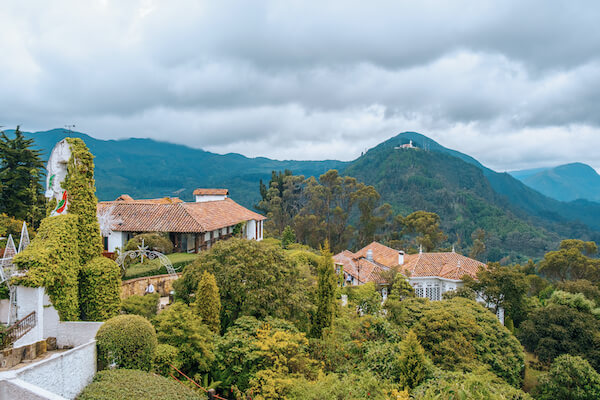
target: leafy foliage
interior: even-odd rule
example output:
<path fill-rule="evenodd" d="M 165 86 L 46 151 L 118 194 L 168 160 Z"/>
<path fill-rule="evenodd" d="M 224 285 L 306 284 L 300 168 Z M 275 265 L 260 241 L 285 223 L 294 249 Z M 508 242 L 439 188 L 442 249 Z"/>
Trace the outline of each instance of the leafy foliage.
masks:
<path fill-rule="evenodd" d="M 79 279 L 79 301 L 81 312 L 81 319 L 89 321 L 103 321 L 115 316 L 119 313 L 121 304 L 120 295 L 120 268 L 114 261 L 105 257 L 99 256 L 91 260 L 81 268 Z"/>
<path fill-rule="evenodd" d="M 18 127 L 14 133 L 14 138 L 8 137 L 4 132 L 0 132 L 0 212 L 21 220 L 27 221 L 30 226 L 37 226 L 44 215 L 45 200 L 40 180 L 44 172 L 44 166 L 40 157 L 41 151 L 32 149 L 34 143 L 33 139 L 26 139 Z"/>
<path fill-rule="evenodd" d="M 529 395 L 516 388 L 512 387 L 494 375 L 484 370 L 479 370 L 470 373 L 460 372 L 445 372 L 421 385 L 413 394 L 413 399 L 424 400 L 461 400 L 465 399 L 490 400 L 528 400 L 532 398 Z"/>
<path fill-rule="evenodd" d="M 390 399 L 391 385 L 381 381 L 374 375 L 368 372 L 357 372 L 355 373 L 341 375 L 332 373 L 325 376 L 320 376 L 318 380 L 296 379 L 290 386 L 289 391 L 286 395 L 286 398 L 292 400 L 315 400 L 328 399 L 361 400 L 365 399 L 382 400 L 386 400 Z"/>
<path fill-rule="evenodd" d="M 574 240 L 565 240 L 561 242 L 560 250 L 548 252 L 540 263 L 539 271 L 542 275 L 554 280 L 558 280 L 562 281 L 569 280 L 585 279 L 594 280 L 598 279 L 600 264 L 597 259 L 593 259 L 584 254 L 595 248 L 595 243 L 586 242 Z"/>
<path fill-rule="evenodd" d="M 83 265 L 93 258 L 101 255 L 102 249 L 102 239 L 96 213 L 96 209 L 97 199 L 95 195 L 94 167 L 93 156 L 83 141 L 77 138 L 66 138 L 71 150 L 71 157 L 67 165 L 67 175 L 62 185 L 64 189 L 68 191 L 69 200 L 68 213 L 78 215 L 78 228 L 77 230 L 79 249 L 80 264 Z"/>
<path fill-rule="evenodd" d="M 423 247 L 427 253 L 431 251 L 440 246 L 438 245 L 448 238 L 440 229 L 440 217 L 436 214 L 432 212 L 420 211 L 416 211 L 402 219 L 403 233 L 416 235 L 415 240 L 418 245 Z"/>
<path fill-rule="evenodd" d="M 425 351 L 413 330 L 410 330 L 400 345 L 400 356 L 398 360 L 399 380 L 400 384 L 404 387 L 413 388 L 417 386 L 427 378 L 431 372 L 431 364 L 425 355 Z"/>
<path fill-rule="evenodd" d="M 281 240 L 283 249 L 284 248 L 288 248 L 289 245 L 295 243 L 296 241 L 296 237 L 294 232 L 291 227 L 287 225 L 282 232 L 282 236 Z"/>
<path fill-rule="evenodd" d="M 305 326 L 311 306 L 308 300 L 308 289 L 300 284 L 300 272 L 295 263 L 288 259 L 282 248 L 260 242 L 233 238 L 226 241 L 219 241 L 208 251 L 204 252 L 191 264 L 186 267 L 181 278 L 173 282 L 177 296 L 186 301 L 191 301 L 190 295 L 197 289 L 199 280 L 205 270 L 215 276 L 219 290 L 221 302 L 221 328 L 225 331 L 239 316 L 250 315 L 262 318 L 269 316 L 285 318 Z"/>
<path fill-rule="evenodd" d="M 172 379 L 137 370 L 120 369 L 115 370 L 100 371 L 96 374 L 93 381 L 78 395 L 77 400 L 129 400 L 146 398 L 156 400 L 202 400 L 207 398 Z"/>
<path fill-rule="evenodd" d="M 159 298 L 160 296 L 157 292 L 152 294 L 140 295 L 133 295 L 128 297 L 122 301 L 122 310 L 127 314 L 134 314 L 139 315 L 146 318 L 150 320 L 157 314 Z"/>
<path fill-rule="evenodd" d="M 600 398 L 600 374 L 584 359 L 578 356 L 573 356 L 565 354 L 556 358 L 552 364 L 550 370 L 545 374 L 541 376 L 539 384 L 536 388 L 536 399 L 541 400 L 552 400 L 556 399 L 573 400 L 592 400 Z"/>
<path fill-rule="evenodd" d="M 488 365 L 492 371 L 511 385 L 518 386 L 521 382 L 524 363 L 524 355 L 523 350 L 519 342 L 505 327 L 501 325 L 496 316 L 477 303 L 463 298 L 455 298 L 447 301 L 436 302 L 434 306 L 427 309 L 413 326 L 414 331 L 434 363 L 447 370 L 471 370 L 478 364 Z"/>
<path fill-rule="evenodd" d="M 45 287 L 52 303 L 58 312 L 62 321 L 78 320 L 80 314 L 79 305 L 78 277 L 80 270 L 80 261 L 78 241 L 78 217 L 72 214 L 44 218 L 41 224 L 36 237 L 24 251 L 15 256 L 14 261 L 18 268 L 28 271 L 26 276 L 13 278 L 13 283 L 31 287 Z"/>
<path fill-rule="evenodd" d="M 171 241 L 167 238 L 159 233 L 144 233 L 135 236 L 126 243 L 125 250 L 137 250 L 138 246 L 142 246 L 142 240 L 144 241 L 144 245 L 149 247 L 150 250 L 157 251 L 164 254 L 168 254 L 173 252 L 173 245 Z"/>
<path fill-rule="evenodd" d="M 148 371 L 152 369 L 157 341 L 155 330 L 148 320 L 138 315 L 119 315 L 108 320 L 101 326 L 96 335 L 96 340 L 98 352 L 98 363 L 99 369 L 104 369 L 113 365 L 119 368 L 132 369 L 138 369 Z"/>
<path fill-rule="evenodd" d="M 549 363 L 562 354 L 578 355 L 586 359 L 596 369 L 600 368 L 600 323 L 593 314 L 587 312 L 579 311 L 575 308 L 559 304 L 549 304 L 548 306 L 538 309 L 531 313 L 529 319 L 521 324 L 518 335 L 521 342 L 527 350 L 533 352 L 543 363 Z"/>
<path fill-rule="evenodd" d="M 208 272 L 204 271 L 201 277 L 196 293 L 196 298 L 194 303 L 195 311 L 200 317 L 202 322 L 210 328 L 214 333 L 218 334 L 220 331 L 220 318 L 221 304 L 219 294 L 219 290 L 214 276 Z"/>
<path fill-rule="evenodd" d="M 333 264 L 328 242 L 326 241 L 324 246 L 321 250 L 321 261 L 318 267 L 318 278 L 316 311 L 312 326 L 312 335 L 315 337 L 321 337 L 323 329 L 331 327 L 335 313 L 336 305 L 335 292 L 336 294 L 336 281 Z"/>
<path fill-rule="evenodd" d="M 173 366 L 178 369 L 182 368 L 181 367 L 180 361 L 178 358 L 178 349 L 170 344 L 164 344 L 162 343 L 157 345 L 155 353 L 154 364 L 154 371 L 159 374 L 165 376 L 175 373 L 175 370 L 171 367 Z"/>
<path fill-rule="evenodd" d="M 181 302 L 175 302 L 155 317 L 153 321 L 156 329 L 158 341 L 164 344 L 169 344 L 178 349 L 177 358 L 178 362 L 183 372 L 192 376 L 209 370 L 210 366 L 214 359 L 214 335 L 207 326 L 203 324 L 201 318 L 193 312 L 189 306 Z"/>

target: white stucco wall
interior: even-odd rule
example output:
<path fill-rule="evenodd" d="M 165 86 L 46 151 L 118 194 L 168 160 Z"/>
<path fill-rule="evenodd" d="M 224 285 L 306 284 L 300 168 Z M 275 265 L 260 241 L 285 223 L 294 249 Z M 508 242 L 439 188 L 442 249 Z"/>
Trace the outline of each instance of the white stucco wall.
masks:
<path fill-rule="evenodd" d="M 0 323 L 5 324 L 7 324 L 8 320 L 9 304 L 9 299 L 1 299 L 0 302 Z"/>
<path fill-rule="evenodd" d="M 16 286 L 17 314 L 17 320 L 22 319 L 33 311 L 36 311 L 36 326 L 25 335 L 14 343 L 14 347 L 19 347 L 34 343 L 44 339 L 43 335 L 44 329 L 44 302 L 45 288 L 41 287 L 33 288 L 21 286 Z"/>
<path fill-rule="evenodd" d="M 195 197 L 195 201 L 197 202 L 201 202 L 216 201 L 225 200 L 227 197 L 227 195 L 204 195 L 200 196 L 196 195 Z"/>
<path fill-rule="evenodd" d="M 255 239 L 256 227 L 256 222 L 258 221 L 252 220 L 248 220 L 245 227 L 246 231 L 246 238 L 250 240 L 251 239 Z"/>
<path fill-rule="evenodd" d="M 14 371 L 15 377 L 48 391 L 69 399 L 74 399 L 81 390 L 90 383 L 96 372 L 96 341 L 91 341 L 87 343 L 66 351 L 54 354 L 48 358 L 42 360 L 24 368 Z"/>
<path fill-rule="evenodd" d="M 6 399 L 15 400 L 66 400 L 66 398 L 55 394 L 17 378 L 7 380 L 0 380 L 0 399 L 2 400 Z"/>
<path fill-rule="evenodd" d="M 108 251 L 113 253 L 118 246 L 121 249 L 123 249 L 125 244 L 126 244 L 125 237 L 126 233 L 117 231 L 113 231 L 108 237 Z"/>

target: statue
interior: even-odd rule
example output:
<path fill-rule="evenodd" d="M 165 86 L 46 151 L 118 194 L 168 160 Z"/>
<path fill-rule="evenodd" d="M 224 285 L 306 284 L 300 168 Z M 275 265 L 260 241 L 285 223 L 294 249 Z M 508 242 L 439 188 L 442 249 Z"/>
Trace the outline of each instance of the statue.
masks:
<path fill-rule="evenodd" d="M 56 206 L 51 213 L 51 216 L 59 215 L 67 213 L 68 197 L 67 191 L 62 187 L 62 183 L 65 179 L 67 175 L 67 165 L 72 155 L 70 145 L 65 138 L 55 145 L 48 160 L 47 169 L 46 188 L 45 197 L 49 199 L 56 199 Z"/>

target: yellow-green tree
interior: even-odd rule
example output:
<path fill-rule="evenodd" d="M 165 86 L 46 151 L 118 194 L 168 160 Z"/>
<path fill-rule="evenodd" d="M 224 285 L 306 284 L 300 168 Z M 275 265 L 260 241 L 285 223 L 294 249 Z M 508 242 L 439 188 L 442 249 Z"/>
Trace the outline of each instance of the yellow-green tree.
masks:
<path fill-rule="evenodd" d="M 218 287 L 214 275 L 204 270 L 200 279 L 196 293 L 196 298 L 194 306 L 197 314 L 201 318 L 203 323 L 209 327 L 213 332 L 218 334 L 220 330 L 220 319 L 221 305 Z"/>
<path fill-rule="evenodd" d="M 317 308 L 313 322 L 311 334 L 315 337 L 321 337 L 323 329 L 331 327 L 335 313 L 335 301 L 336 279 L 333 264 L 332 256 L 330 252 L 327 240 L 321 250 L 321 261 L 318 267 Z"/>
<path fill-rule="evenodd" d="M 400 384 L 406 388 L 414 388 L 426 379 L 430 371 L 430 366 L 431 362 L 427 359 L 424 349 L 413 330 L 411 329 L 400 345 L 401 350 L 401 354 L 398 360 L 398 379 Z"/>
<path fill-rule="evenodd" d="M 418 245 L 422 245 L 425 251 L 432 251 L 448 237 L 440 230 L 440 217 L 436 213 L 423 211 L 416 211 L 403 218 L 401 222 L 404 227 L 402 234 L 416 235 L 415 240 Z"/>

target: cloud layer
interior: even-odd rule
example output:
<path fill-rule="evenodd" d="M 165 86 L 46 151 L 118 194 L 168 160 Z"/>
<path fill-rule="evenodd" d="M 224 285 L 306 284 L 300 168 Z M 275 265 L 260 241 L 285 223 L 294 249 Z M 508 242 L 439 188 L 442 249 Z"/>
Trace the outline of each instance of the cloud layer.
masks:
<path fill-rule="evenodd" d="M 9 127 L 20 123 L 25 130 L 42 130 L 76 123 L 77 129 L 99 138 L 150 137 L 219 152 L 238 152 L 250 156 L 303 159 L 353 159 L 366 149 L 402 131 L 415 130 L 431 137 L 444 145 L 471 154 L 490 167 L 501 171 L 582 160 L 600 170 L 600 29 L 600 7 L 597 2 L 519 1 L 494 2 L 490 1 L 421 2 L 373 1 L 187 1 L 107 1 L 5 2 L 0 13 L 0 90 L 0 124 Z"/>

